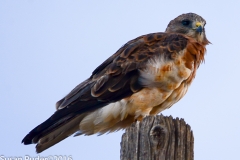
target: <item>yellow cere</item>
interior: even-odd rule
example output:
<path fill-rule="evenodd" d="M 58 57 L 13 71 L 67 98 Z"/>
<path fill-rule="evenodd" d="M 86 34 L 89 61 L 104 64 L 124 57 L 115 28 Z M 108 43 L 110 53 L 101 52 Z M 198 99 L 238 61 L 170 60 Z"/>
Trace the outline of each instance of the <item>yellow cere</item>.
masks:
<path fill-rule="evenodd" d="M 201 26 L 201 22 L 196 22 L 196 27 L 197 27 Z"/>

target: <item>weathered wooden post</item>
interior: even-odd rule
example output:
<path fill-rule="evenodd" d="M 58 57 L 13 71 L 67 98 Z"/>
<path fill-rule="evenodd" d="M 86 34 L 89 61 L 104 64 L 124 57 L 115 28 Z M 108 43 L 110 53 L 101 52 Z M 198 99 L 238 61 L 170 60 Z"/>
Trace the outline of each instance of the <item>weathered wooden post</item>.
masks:
<path fill-rule="evenodd" d="M 171 117 L 165 117 L 162 115 L 155 116 L 151 116 L 144 118 L 142 122 L 137 122 L 133 124 L 128 128 L 126 130 L 122 137 L 121 148 L 121 160 L 194 160 L 193 146 L 194 148 L 194 139 L 193 134 L 189 125 L 185 123 L 183 119 L 178 118 L 174 119 L 170 116 Z"/>

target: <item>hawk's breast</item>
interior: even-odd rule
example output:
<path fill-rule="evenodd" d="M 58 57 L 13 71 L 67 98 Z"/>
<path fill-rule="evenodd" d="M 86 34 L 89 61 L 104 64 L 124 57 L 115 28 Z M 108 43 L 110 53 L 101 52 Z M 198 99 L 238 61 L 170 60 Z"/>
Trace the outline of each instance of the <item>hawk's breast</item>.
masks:
<path fill-rule="evenodd" d="M 163 56 L 157 56 L 151 59 L 146 63 L 146 67 L 144 69 L 140 70 L 140 74 L 139 83 L 145 87 L 138 92 L 133 94 L 131 97 L 127 98 L 129 102 L 128 107 L 128 114 L 134 114 L 135 117 L 148 115 L 154 107 L 159 105 L 164 104 L 163 108 L 161 110 L 168 108 L 176 102 L 186 93 L 188 86 L 182 83 L 189 78 L 193 72 L 194 67 L 194 62 L 192 62 L 192 67 L 187 67 L 185 59 L 186 53 L 184 49 L 173 59 L 166 58 Z"/>
<path fill-rule="evenodd" d="M 186 66 L 185 58 L 185 50 L 182 50 L 179 54 L 175 59 L 168 59 L 163 56 L 157 56 L 151 59 L 146 63 L 146 67 L 144 69 L 140 70 L 140 78 L 139 80 L 141 85 L 152 88 L 152 87 L 156 87 L 163 90 L 167 92 L 170 91 L 170 92 L 175 89 L 178 88 L 181 83 L 189 77 L 192 73 L 192 69 Z M 193 63 L 192 61 L 192 65 L 193 67 Z"/>
<path fill-rule="evenodd" d="M 111 103 L 104 107 L 95 111 L 87 116 L 83 119 L 80 125 L 80 129 L 87 134 L 92 134 L 97 132 L 104 133 L 108 131 L 113 131 L 122 128 L 131 124 L 135 120 L 140 120 L 144 117 L 150 114 L 156 114 L 165 109 L 170 107 L 180 99 L 181 99 L 186 92 L 188 87 L 189 86 L 182 83 L 189 78 L 193 72 L 191 68 L 186 66 L 184 55 L 186 53 L 183 49 L 174 60 L 166 59 L 162 56 L 155 57 L 147 62 L 145 68 L 138 71 L 140 72 L 139 83 L 144 86 L 144 88 L 128 97 L 114 103 Z"/>

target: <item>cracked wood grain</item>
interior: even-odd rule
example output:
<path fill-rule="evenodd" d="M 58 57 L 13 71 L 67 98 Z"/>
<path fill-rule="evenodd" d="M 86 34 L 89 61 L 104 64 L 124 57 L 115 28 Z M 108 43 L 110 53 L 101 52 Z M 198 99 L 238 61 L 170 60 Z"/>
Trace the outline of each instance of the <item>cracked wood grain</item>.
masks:
<path fill-rule="evenodd" d="M 126 130 L 122 137 L 120 156 L 121 160 L 193 160 L 194 158 L 193 148 L 194 140 L 193 134 L 189 125 L 182 119 L 177 118 L 173 119 L 170 115 L 169 117 L 161 115 L 155 116 L 149 116 L 144 118 L 142 122 L 137 122 L 133 124 L 128 128 Z"/>

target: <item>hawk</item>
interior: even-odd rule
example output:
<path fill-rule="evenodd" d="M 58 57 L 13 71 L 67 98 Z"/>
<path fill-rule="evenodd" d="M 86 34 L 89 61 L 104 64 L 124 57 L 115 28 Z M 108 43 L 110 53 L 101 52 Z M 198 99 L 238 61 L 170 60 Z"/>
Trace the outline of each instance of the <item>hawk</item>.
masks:
<path fill-rule="evenodd" d="M 106 60 L 94 70 L 89 78 L 75 87 L 70 93 L 56 103 L 56 111 L 52 116 L 29 132 L 22 141 L 25 145 L 37 143 L 36 148 L 37 154 L 61 141 L 71 135 L 75 133 L 75 136 L 82 135 L 102 134 L 119 130 L 127 127 L 134 122 L 142 120 L 146 116 L 151 115 L 155 115 L 170 107 L 184 96 L 195 76 L 199 66 L 204 60 L 204 56 L 206 52 L 205 46 L 210 43 L 207 39 L 205 33 L 205 28 L 206 21 L 199 15 L 192 13 L 187 13 L 179 16 L 172 20 L 168 25 L 165 32 L 146 34 L 129 41 L 124 45 L 114 54 Z"/>

